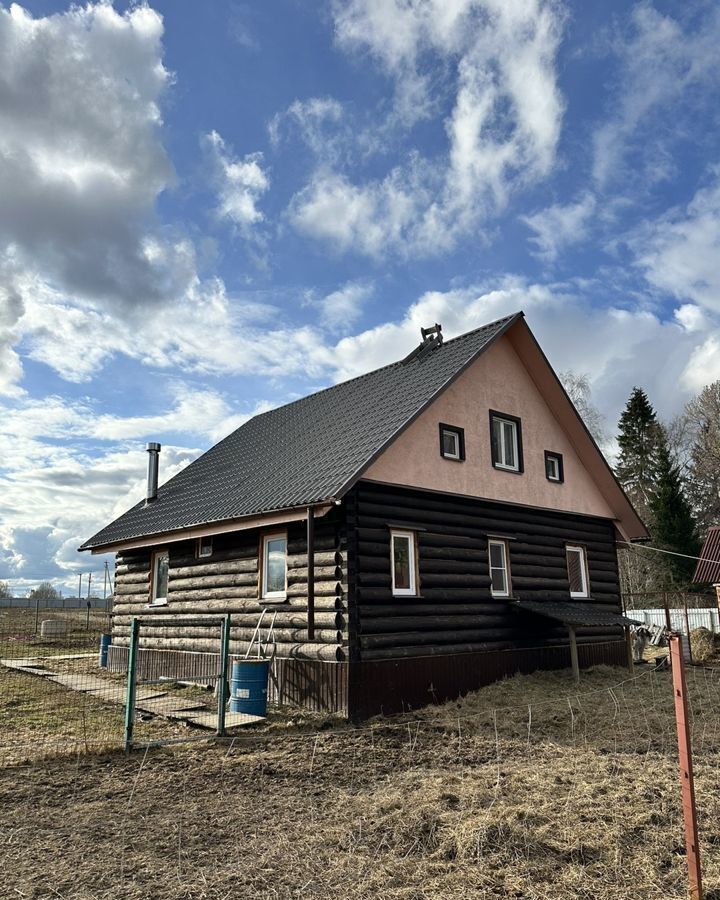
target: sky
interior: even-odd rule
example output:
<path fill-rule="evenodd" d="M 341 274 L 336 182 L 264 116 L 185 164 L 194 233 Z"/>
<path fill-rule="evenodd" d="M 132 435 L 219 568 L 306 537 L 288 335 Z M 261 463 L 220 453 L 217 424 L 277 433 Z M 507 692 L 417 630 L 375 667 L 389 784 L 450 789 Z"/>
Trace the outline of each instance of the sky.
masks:
<path fill-rule="evenodd" d="M 72 595 L 80 574 L 101 580 L 105 557 L 77 553 L 80 543 L 144 496 L 147 440 L 161 441 L 161 482 L 254 414 L 402 357 L 420 341 L 420 326 L 441 322 L 447 339 L 520 308 L 556 370 L 585 374 L 611 434 L 632 387 L 643 386 L 662 418 L 674 417 L 704 385 L 720 378 L 720 103 L 720 8 L 715 2 L 561 2 L 554 0 L 294 0 L 175 2 L 0 5 L 0 575 L 20 596 L 45 579 Z"/>

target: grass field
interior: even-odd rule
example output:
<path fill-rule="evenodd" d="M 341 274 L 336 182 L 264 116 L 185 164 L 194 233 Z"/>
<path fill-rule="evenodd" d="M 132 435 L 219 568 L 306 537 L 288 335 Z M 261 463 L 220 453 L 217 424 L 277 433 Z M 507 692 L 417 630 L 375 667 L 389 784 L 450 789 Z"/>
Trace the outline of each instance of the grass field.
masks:
<path fill-rule="evenodd" d="M 362 728 L 306 716 L 275 714 L 268 724 L 220 744 L 177 745 L 129 755 L 73 753 L 6 768 L 0 774 L 0 868 L 7 897 L 109 900 L 113 898 L 292 898 L 296 897 L 467 898 L 662 900 L 685 897 L 685 859 L 669 673 L 649 671 L 629 682 L 627 670 L 599 668 L 584 674 L 579 692 L 567 672 L 517 677 L 413 716 L 376 720 Z M 689 671 L 698 798 L 707 900 L 720 899 L 720 795 L 718 791 L 720 671 L 696 668 Z"/>

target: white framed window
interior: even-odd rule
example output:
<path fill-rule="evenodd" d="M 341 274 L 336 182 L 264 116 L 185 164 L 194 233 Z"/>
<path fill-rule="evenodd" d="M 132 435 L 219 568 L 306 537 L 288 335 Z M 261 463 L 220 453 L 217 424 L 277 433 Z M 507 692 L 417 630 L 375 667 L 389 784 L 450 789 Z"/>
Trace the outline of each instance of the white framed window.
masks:
<path fill-rule="evenodd" d="M 197 539 L 196 552 L 196 559 L 212 557 L 213 551 L 213 540 L 212 536 L 205 536 Z"/>
<path fill-rule="evenodd" d="M 443 458 L 462 462 L 465 458 L 464 429 L 458 427 L 440 423 L 440 453 Z"/>
<path fill-rule="evenodd" d="M 152 605 L 166 605 L 168 601 L 169 563 L 169 551 L 156 551 L 152 557 L 152 573 L 150 603 Z"/>
<path fill-rule="evenodd" d="M 416 534 L 411 531 L 393 531 L 391 533 L 391 558 L 392 592 L 394 596 L 417 596 L 417 563 Z"/>
<path fill-rule="evenodd" d="M 504 540 L 490 539 L 488 543 L 489 567 L 491 582 L 491 595 L 498 597 L 510 597 L 510 579 L 508 545 Z"/>
<path fill-rule="evenodd" d="M 545 468 L 546 478 L 550 481 L 558 483 L 562 483 L 564 479 L 563 464 L 562 454 L 545 451 Z"/>
<path fill-rule="evenodd" d="M 585 548 L 581 546 L 566 545 L 566 554 L 569 584 L 570 586 L 570 596 L 576 598 L 583 598 L 589 596 L 588 589 L 588 576 L 586 554 Z"/>
<path fill-rule="evenodd" d="M 287 534 L 283 532 L 264 535 L 262 541 L 262 599 L 286 599 L 287 571 Z"/>
<path fill-rule="evenodd" d="M 490 417 L 491 421 L 491 434 L 492 460 L 494 467 L 510 471 L 522 472 L 522 452 L 519 419 L 491 411 Z"/>

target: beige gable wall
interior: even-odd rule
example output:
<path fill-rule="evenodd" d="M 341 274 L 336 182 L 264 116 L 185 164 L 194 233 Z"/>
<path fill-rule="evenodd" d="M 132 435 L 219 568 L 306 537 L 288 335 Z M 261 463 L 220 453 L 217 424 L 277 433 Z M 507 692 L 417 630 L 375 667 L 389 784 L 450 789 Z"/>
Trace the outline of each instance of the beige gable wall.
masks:
<path fill-rule="evenodd" d="M 533 506 L 614 518 L 614 514 L 574 449 L 566 433 L 554 417 L 507 336 L 503 336 L 449 387 L 372 465 L 362 477 L 369 479 Z M 503 472 L 492 467 L 489 424 L 490 408 L 521 418 L 524 465 L 523 474 Z M 446 460 L 439 455 L 439 422 L 462 427 L 465 431 L 466 461 Z M 563 453 L 564 484 L 549 482 L 545 477 L 544 450 Z"/>

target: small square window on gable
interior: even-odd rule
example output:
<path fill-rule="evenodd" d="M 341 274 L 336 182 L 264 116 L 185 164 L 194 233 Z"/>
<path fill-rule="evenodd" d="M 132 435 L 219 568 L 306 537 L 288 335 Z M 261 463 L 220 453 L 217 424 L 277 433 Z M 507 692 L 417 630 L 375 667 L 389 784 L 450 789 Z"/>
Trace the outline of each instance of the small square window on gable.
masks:
<path fill-rule="evenodd" d="M 196 559 L 212 557 L 213 551 L 213 540 L 212 536 L 197 538 L 196 549 Z"/>
<path fill-rule="evenodd" d="M 495 468 L 502 470 L 519 473 L 523 473 L 523 462 L 521 420 L 515 416 L 491 410 L 490 414 L 491 452 L 492 463 Z"/>
<path fill-rule="evenodd" d="M 439 423 L 440 445 L 440 453 L 443 458 L 458 461 L 463 461 L 465 457 L 464 429 L 460 427 Z"/>
<path fill-rule="evenodd" d="M 562 483 L 564 479 L 563 459 L 562 454 L 549 451 L 545 451 L 545 468 L 546 478 L 550 481 L 558 483 Z"/>

